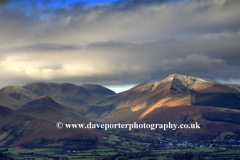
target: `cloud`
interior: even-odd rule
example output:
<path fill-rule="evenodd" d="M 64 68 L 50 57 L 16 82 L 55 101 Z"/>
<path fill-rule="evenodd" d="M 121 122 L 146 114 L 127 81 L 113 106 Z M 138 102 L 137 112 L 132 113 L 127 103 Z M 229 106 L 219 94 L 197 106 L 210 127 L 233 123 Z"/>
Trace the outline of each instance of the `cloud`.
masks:
<path fill-rule="evenodd" d="M 9 0 L 0 0 L 0 6 L 3 5 L 5 5 L 9 3 L 11 1 Z"/>
<path fill-rule="evenodd" d="M 115 5 L 113 6 L 121 10 L 125 10 L 140 9 L 142 7 L 144 7 L 148 5 L 156 5 L 164 3 L 169 2 L 169 0 L 140 0 L 142 1 L 136 0 L 119 0 L 117 1 L 113 1 L 113 3 L 111 4 Z"/>
<path fill-rule="evenodd" d="M 2 28 L 2 33 L 7 33 L 9 40 L 20 43 L 20 37 L 22 42 L 26 40 L 29 44 L 32 39 L 39 43 L 63 43 L 67 42 L 72 43 L 82 41 L 94 42 L 110 40 L 120 40 L 120 41 L 141 39 L 157 39 L 161 36 L 166 36 L 178 34 L 182 35 L 189 34 L 200 34 L 208 30 L 207 32 L 236 31 L 239 22 L 238 18 L 239 12 L 237 8 L 238 2 L 236 2 L 229 7 L 223 7 L 226 2 L 213 1 L 209 2 L 205 0 L 202 1 L 189 3 L 184 1 L 180 3 L 162 3 L 151 5 L 145 5 L 141 4 L 142 9 L 128 9 L 128 11 L 122 9 L 118 9 L 118 5 L 97 5 L 89 6 L 81 4 L 54 9 L 49 9 L 49 16 L 43 18 L 41 15 L 43 11 L 37 8 L 35 9 L 37 13 L 30 15 L 20 11 L 9 11 L 2 10 L 4 17 L 0 17 L 0 19 L 7 21 Z M 204 6 L 208 6 L 207 11 L 199 11 L 199 7 L 203 8 Z M 8 41 L 5 37 L 3 42 L 7 43 Z M 134 2 L 135 5 L 139 3 Z"/>
<path fill-rule="evenodd" d="M 162 62 L 162 66 L 163 70 L 174 72 L 197 72 L 195 71 L 201 72 L 205 72 L 209 70 L 215 70 L 225 66 L 226 62 L 226 61 L 223 60 L 218 58 L 216 59 L 213 58 L 213 59 L 210 58 L 205 55 L 191 54 L 193 55 L 189 55 L 183 58 L 172 59 L 168 60 L 163 60 Z"/>
<path fill-rule="evenodd" d="M 76 50 L 81 48 L 81 46 L 73 45 L 63 44 L 47 43 L 38 43 L 36 44 L 32 44 L 27 46 L 17 47 L 12 49 L 15 50 L 20 51 L 18 50 L 27 51 L 43 51 L 41 52 L 50 51 L 59 51 L 72 50 Z"/>
<path fill-rule="evenodd" d="M 0 67 L 5 69 L 0 71 L 2 81 L 1 86 L 12 85 L 7 83 L 22 84 L 33 81 L 66 82 L 78 84 L 85 83 L 93 83 L 112 86 L 119 85 L 137 84 L 147 81 L 158 81 L 173 73 L 177 73 L 216 80 L 240 79 L 239 73 L 240 65 L 240 28 L 239 9 L 240 1 L 234 0 L 207 0 L 189 1 L 185 0 L 173 2 L 162 0 L 139 1 L 135 0 L 121 0 L 109 4 L 89 5 L 82 3 L 75 3 L 63 6 L 50 7 L 51 2 L 46 2 L 46 8 L 33 3 L 29 9 L 23 7 L 28 4 L 15 5 L 11 1 L 11 8 L 6 4 L 1 6 L 0 13 L 0 44 Z"/>

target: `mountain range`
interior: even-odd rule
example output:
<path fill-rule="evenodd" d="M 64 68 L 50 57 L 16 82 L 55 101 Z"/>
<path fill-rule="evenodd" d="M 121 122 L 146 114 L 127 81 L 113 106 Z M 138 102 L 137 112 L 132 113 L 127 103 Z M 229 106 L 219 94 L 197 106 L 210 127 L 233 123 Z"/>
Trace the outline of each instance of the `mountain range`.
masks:
<path fill-rule="evenodd" d="M 126 91 L 117 94 L 109 89 L 99 85 L 86 84 L 79 86 L 67 83 L 62 84 L 37 82 L 27 84 L 23 86 L 8 86 L 0 89 L 0 146 L 14 146 L 29 145 L 36 146 L 40 145 L 45 146 L 54 146 L 63 145 L 74 139 L 84 139 L 88 142 L 95 139 L 102 139 L 103 135 L 108 134 L 101 130 L 79 129 L 56 129 L 56 122 L 71 123 L 83 123 L 87 124 L 88 122 L 97 123 L 133 123 L 162 124 L 171 122 L 177 124 L 193 124 L 197 122 L 201 125 L 201 129 L 179 129 L 173 130 L 169 129 L 165 131 L 160 129 L 153 131 L 159 133 L 167 137 L 178 139 L 213 139 L 218 137 L 225 132 L 233 132 L 240 128 L 240 85 L 235 85 L 223 84 L 209 80 L 176 74 L 172 74 L 165 79 L 155 83 L 142 83 Z"/>

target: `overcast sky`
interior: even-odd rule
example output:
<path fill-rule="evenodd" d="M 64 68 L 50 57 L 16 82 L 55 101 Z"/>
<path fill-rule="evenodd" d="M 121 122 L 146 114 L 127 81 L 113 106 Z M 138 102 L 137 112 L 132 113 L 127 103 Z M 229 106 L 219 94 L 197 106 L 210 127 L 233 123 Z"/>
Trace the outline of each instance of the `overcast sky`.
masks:
<path fill-rule="evenodd" d="M 85 1 L 77 2 L 77 0 L 67 1 L 46 0 L 40 1 L 34 1 L 0 0 L 0 87 L 11 85 L 23 85 L 30 82 L 40 81 L 49 82 L 83 84 L 98 84 L 109 87 L 118 92 L 140 83 L 159 81 L 174 73 L 210 79 L 222 82 L 240 84 L 240 0 L 234 0 L 131 0 L 119 1 L 103 0 Z"/>

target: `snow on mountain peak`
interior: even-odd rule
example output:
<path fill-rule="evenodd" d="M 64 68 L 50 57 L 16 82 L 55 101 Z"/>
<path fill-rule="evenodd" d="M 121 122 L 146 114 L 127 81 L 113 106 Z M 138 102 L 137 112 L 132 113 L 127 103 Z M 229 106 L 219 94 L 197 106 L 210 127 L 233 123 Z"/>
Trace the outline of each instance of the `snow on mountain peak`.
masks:
<path fill-rule="evenodd" d="M 177 74 L 171 74 L 165 79 L 156 83 L 154 83 L 154 86 L 153 91 L 159 85 L 169 82 L 171 83 L 170 89 L 173 90 L 187 92 L 193 90 L 200 90 L 211 86 L 217 83 L 217 82 L 210 80 L 188 76 Z"/>

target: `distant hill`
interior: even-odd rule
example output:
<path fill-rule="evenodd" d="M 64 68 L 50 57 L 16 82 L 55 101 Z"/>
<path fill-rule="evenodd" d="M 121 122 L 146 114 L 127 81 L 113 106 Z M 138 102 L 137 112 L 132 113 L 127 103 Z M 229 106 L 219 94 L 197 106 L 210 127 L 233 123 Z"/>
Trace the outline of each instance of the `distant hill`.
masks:
<path fill-rule="evenodd" d="M 3 93 L 0 93 L 0 105 L 5 106 L 10 108 L 15 109 L 22 105 L 26 103 L 26 102 L 18 100 L 7 95 Z"/>
<path fill-rule="evenodd" d="M 95 122 L 82 116 L 80 112 L 85 112 L 89 109 L 87 106 L 108 96 L 116 93 L 99 85 L 85 84 L 81 86 L 66 83 L 64 84 L 35 82 L 26 85 L 22 87 L 18 86 L 8 86 L 1 89 L 0 90 L 0 146 L 37 146 L 42 147 L 51 144 L 51 146 L 61 146 L 68 142 L 68 146 L 75 142 L 74 139 L 84 139 L 83 142 L 74 145 L 80 145 L 83 143 L 86 145 L 91 145 L 96 138 L 101 139 L 104 134 L 96 130 L 86 129 L 62 129 L 60 130 L 56 128 L 56 122 L 71 123 L 81 123 Z"/>
<path fill-rule="evenodd" d="M 36 82 L 34 83 L 30 83 L 23 86 L 23 88 L 24 88 L 40 96 L 47 95 L 57 100 L 72 104 L 74 105 L 93 103 L 103 98 L 108 95 L 112 95 L 116 93 L 106 88 L 99 85 L 84 84 L 80 86 L 68 83 L 59 84 L 55 83 L 50 83 Z"/>
<path fill-rule="evenodd" d="M 38 97 L 40 95 L 37 95 L 32 92 L 31 91 L 19 86 L 8 86 L 6 87 L 5 87 L 1 89 L 0 88 L 0 93 L 8 95 L 10 97 L 20 101 L 26 102 L 30 101 L 30 100 Z"/>
<path fill-rule="evenodd" d="M 80 86 L 68 83 L 59 84 L 57 83 L 53 83 L 33 82 L 35 83 L 30 83 L 23 86 L 24 87 L 16 86 L 8 86 L 1 89 L 0 90 L 0 94 L 2 94 L 2 101 L 0 95 L 0 102 L 5 106 L 15 109 L 19 107 L 25 103 L 35 99 L 41 96 L 46 95 L 52 98 L 53 100 L 79 110 L 81 112 L 85 112 L 86 108 L 85 107 L 107 97 L 107 96 L 116 94 L 115 93 L 115 92 L 102 86 L 98 85 L 88 84 L 84 84 Z M 6 98 L 9 99 L 6 103 Z M 10 99 L 15 99 L 13 100 Z"/>

